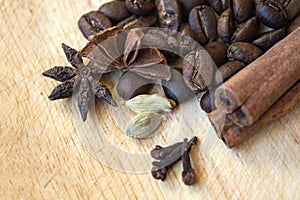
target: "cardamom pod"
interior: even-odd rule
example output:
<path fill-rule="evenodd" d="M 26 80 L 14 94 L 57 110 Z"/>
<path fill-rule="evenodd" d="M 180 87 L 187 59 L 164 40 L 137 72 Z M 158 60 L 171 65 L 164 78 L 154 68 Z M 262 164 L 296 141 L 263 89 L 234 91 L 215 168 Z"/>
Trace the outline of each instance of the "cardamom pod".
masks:
<path fill-rule="evenodd" d="M 162 121 L 162 116 L 159 114 L 155 112 L 147 111 L 145 111 L 138 114 L 127 123 L 126 130 L 126 135 L 130 137 L 137 138 L 141 139 L 146 138 L 152 135 L 159 126 Z"/>
<path fill-rule="evenodd" d="M 144 111 L 163 112 L 171 112 L 172 108 L 173 108 L 177 105 L 176 104 L 173 100 L 170 100 L 165 97 L 158 94 L 154 94 L 150 95 L 139 95 L 125 102 L 126 105 L 133 111 L 137 113 L 143 112 Z"/>

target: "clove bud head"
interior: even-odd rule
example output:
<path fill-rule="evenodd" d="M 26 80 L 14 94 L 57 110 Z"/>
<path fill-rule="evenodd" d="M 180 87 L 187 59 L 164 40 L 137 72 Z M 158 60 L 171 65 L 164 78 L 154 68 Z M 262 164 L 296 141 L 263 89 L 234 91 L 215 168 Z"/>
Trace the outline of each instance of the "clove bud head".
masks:
<path fill-rule="evenodd" d="M 182 174 L 182 181 L 183 181 L 185 185 L 192 185 L 196 183 L 196 177 L 193 169 L 189 170 L 191 171 L 183 171 Z"/>
<path fill-rule="evenodd" d="M 151 170 L 151 173 L 154 178 L 160 180 L 164 181 L 166 177 L 166 174 L 167 170 L 168 169 L 164 168 L 159 169 L 157 166 L 153 166 Z"/>

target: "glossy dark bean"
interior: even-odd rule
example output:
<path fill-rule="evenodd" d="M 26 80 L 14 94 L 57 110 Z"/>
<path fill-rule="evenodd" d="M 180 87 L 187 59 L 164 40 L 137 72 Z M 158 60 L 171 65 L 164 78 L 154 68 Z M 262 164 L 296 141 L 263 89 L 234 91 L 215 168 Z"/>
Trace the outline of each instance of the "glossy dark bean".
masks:
<path fill-rule="evenodd" d="M 216 71 L 215 76 L 214 87 L 216 87 L 222 84 L 232 76 L 240 70 L 245 67 L 245 64 L 239 61 L 229 61 L 218 68 L 217 73 Z"/>
<path fill-rule="evenodd" d="M 278 1 L 274 0 L 265 0 L 259 2 L 256 7 L 256 14 L 258 19 L 264 24 L 269 27 L 276 29 L 280 28 L 286 25 L 287 23 L 287 14 L 286 10 L 282 4 Z"/>
<path fill-rule="evenodd" d="M 235 28 L 234 25 L 233 11 L 231 9 L 227 9 L 221 14 L 219 19 L 218 22 L 217 28 L 218 34 L 221 40 L 227 44 L 231 43 L 231 38 Z"/>
<path fill-rule="evenodd" d="M 137 15 L 145 15 L 152 11 L 155 7 L 154 0 L 126 0 L 126 5 L 129 11 L 134 14 Z"/>
<path fill-rule="evenodd" d="M 291 23 L 288 27 L 287 32 L 288 34 L 295 30 L 299 27 L 300 27 L 300 13 Z"/>
<path fill-rule="evenodd" d="M 128 10 L 126 6 L 124 1 L 110 1 L 112 2 L 103 3 L 105 4 L 101 5 L 99 9 L 98 9 L 101 13 L 105 15 L 115 24 L 131 16 L 131 14 Z"/>
<path fill-rule="evenodd" d="M 85 14 L 79 19 L 78 24 L 80 30 L 85 37 L 88 38 L 88 37 L 97 33 L 100 31 L 112 26 L 112 23 L 109 18 L 102 14 L 98 11 L 92 11 L 90 12 Z"/>
<path fill-rule="evenodd" d="M 182 16 L 180 4 L 178 0 L 155 0 L 155 4 L 158 14 L 158 16 L 160 27 L 169 29 L 174 30 L 179 30 L 181 22 Z"/>
<path fill-rule="evenodd" d="M 156 23 L 157 19 L 156 15 L 142 16 L 138 16 L 134 15 L 118 23 L 117 26 L 121 27 L 126 30 L 129 30 L 135 28 L 141 28 L 150 27 L 154 25 Z"/>
<path fill-rule="evenodd" d="M 236 60 L 240 61 L 246 64 L 248 64 L 250 63 L 263 54 L 263 51 L 254 45 L 249 43 L 241 42 L 237 42 L 232 44 L 228 47 L 227 53 L 228 59 L 228 60 L 232 60 L 230 61 Z"/>
<path fill-rule="evenodd" d="M 238 23 L 242 23 L 244 22 L 254 15 L 254 9 L 252 0 L 232 0 L 232 4 L 233 8 L 234 16 Z"/>
<path fill-rule="evenodd" d="M 256 17 L 252 17 L 244 23 L 243 23 L 238 26 L 231 39 L 232 41 L 232 43 L 237 42 L 250 42 L 254 39 L 256 38 L 259 28 L 259 22 Z"/>
<path fill-rule="evenodd" d="M 207 0 L 210 5 L 215 11 L 219 16 L 224 10 L 226 10 L 228 7 L 228 0 Z"/>
<path fill-rule="evenodd" d="M 199 50 L 194 50 L 192 51 L 184 57 L 183 64 L 183 77 L 186 84 L 188 88 L 189 88 L 195 93 L 197 93 L 205 91 L 210 87 L 213 81 L 214 77 L 214 64 L 208 53 L 203 49 L 197 49 Z"/>
<path fill-rule="evenodd" d="M 223 64 L 227 61 L 227 46 L 223 43 L 219 41 L 213 41 L 215 42 L 211 42 L 204 46 L 205 50 L 208 52 L 212 59 L 215 63 L 217 67 L 221 66 Z"/>
<path fill-rule="evenodd" d="M 189 15 L 189 24 L 192 30 L 196 33 L 198 37 L 197 40 L 203 45 L 209 42 L 216 40 L 217 36 L 217 20 L 214 12 L 212 8 L 206 5 L 202 5 L 196 7 L 192 9 Z"/>
<path fill-rule="evenodd" d="M 174 100 L 177 104 L 179 104 L 185 102 L 189 100 L 195 96 L 193 92 L 185 85 L 182 74 L 182 70 L 181 69 L 177 69 L 177 70 L 171 68 L 171 79 L 169 80 L 170 81 L 162 80 L 162 86 L 166 96 L 170 99 Z"/>
<path fill-rule="evenodd" d="M 135 73 L 131 72 L 125 72 L 120 78 L 117 85 L 117 91 L 119 95 L 120 96 L 125 100 L 127 100 L 141 94 L 146 94 L 154 87 L 155 83 L 153 80 L 146 79 L 140 76 Z"/>
<path fill-rule="evenodd" d="M 251 43 L 258 47 L 264 51 L 268 50 L 270 48 L 277 42 L 282 39 L 286 36 L 286 30 L 282 28 L 277 30 L 268 32 L 261 35 L 255 40 Z"/>
<path fill-rule="evenodd" d="M 194 7 L 205 4 L 206 0 L 180 0 L 180 3 L 182 7 L 182 18 L 183 22 L 187 22 L 188 21 L 188 17 L 189 13 Z"/>
<path fill-rule="evenodd" d="M 216 107 L 214 101 L 214 91 L 206 91 L 203 95 L 200 100 L 200 106 L 203 111 L 207 113 L 209 113 L 216 109 Z"/>
<path fill-rule="evenodd" d="M 283 6 L 285 9 L 287 13 L 287 21 L 290 21 L 294 19 L 300 12 L 300 1 L 298 0 L 279 0 L 283 5 Z"/>

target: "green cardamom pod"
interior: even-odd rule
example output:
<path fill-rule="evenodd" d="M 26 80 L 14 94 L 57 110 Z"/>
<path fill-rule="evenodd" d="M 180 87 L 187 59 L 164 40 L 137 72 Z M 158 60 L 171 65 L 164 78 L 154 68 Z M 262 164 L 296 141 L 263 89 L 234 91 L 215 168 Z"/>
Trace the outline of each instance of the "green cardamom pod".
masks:
<path fill-rule="evenodd" d="M 161 123 L 163 118 L 161 117 L 163 116 L 155 112 L 147 111 L 145 111 L 138 114 L 127 123 L 126 130 L 126 135 L 130 137 L 137 138 L 141 139 L 146 138 L 152 135 L 157 129 Z"/>
<path fill-rule="evenodd" d="M 171 112 L 172 108 L 173 108 L 177 105 L 176 104 L 173 100 L 170 100 L 165 97 L 158 94 L 154 94 L 150 95 L 139 95 L 125 102 L 126 105 L 133 111 L 137 113 L 143 112 L 144 111 L 163 112 Z"/>

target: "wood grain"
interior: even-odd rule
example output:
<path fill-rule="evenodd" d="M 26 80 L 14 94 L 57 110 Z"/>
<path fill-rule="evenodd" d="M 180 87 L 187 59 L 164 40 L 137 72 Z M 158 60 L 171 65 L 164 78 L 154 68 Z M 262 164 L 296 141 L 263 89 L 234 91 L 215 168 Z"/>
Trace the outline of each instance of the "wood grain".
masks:
<path fill-rule="evenodd" d="M 103 164 L 91 154 L 77 133 L 77 125 L 73 118 L 73 112 L 71 100 L 51 102 L 47 99 L 47 95 L 57 83 L 41 76 L 42 71 L 56 65 L 68 64 L 59 45 L 64 42 L 76 48 L 81 48 L 86 42 L 77 27 L 77 19 L 85 12 L 97 9 L 102 1 L 93 0 L 80 2 L 68 0 L 63 1 L 37 0 L 19 1 L 2 0 L 0 4 L 0 31 L 1 35 L 0 44 L 0 52 L 2 56 L 0 60 L 0 108 L 1 112 L 0 121 L 0 199 L 171 199 L 202 199 L 206 198 L 211 199 L 300 199 L 300 158 L 299 154 L 300 148 L 300 108 L 270 126 L 246 143 L 234 150 L 229 150 L 219 140 L 204 156 L 200 156 L 202 143 L 195 146 L 192 151 L 192 159 L 198 175 L 198 182 L 196 186 L 186 188 L 181 181 L 181 163 L 177 164 L 170 172 L 165 182 L 154 181 L 149 173 L 134 174 L 117 171 Z M 202 134 L 203 129 L 199 128 L 198 133 L 193 134 Z"/>

